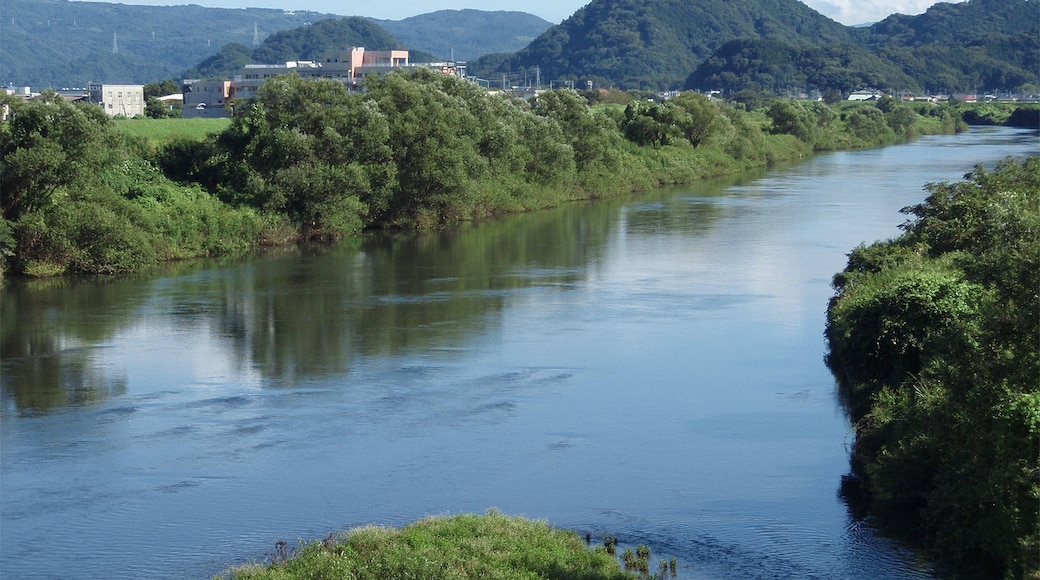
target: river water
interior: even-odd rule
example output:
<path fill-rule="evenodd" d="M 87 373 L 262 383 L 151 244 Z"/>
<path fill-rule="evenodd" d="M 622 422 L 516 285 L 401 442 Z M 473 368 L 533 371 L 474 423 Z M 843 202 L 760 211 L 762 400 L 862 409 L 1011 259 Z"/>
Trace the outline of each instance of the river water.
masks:
<path fill-rule="evenodd" d="M 823 331 L 831 278 L 856 244 L 897 235 L 901 207 L 922 201 L 926 182 L 959 179 L 975 165 L 1040 150 L 1036 133 L 1002 129 L 980 129 L 877 150 L 831 153 L 757 175 L 666 190 L 637 198 L 574 205 L 422 237 L 400 237 L 273 254 L 259 259 L 183 264 L 164 271 L 119 280 L 8 282 L 0 298 L 0 556 L 0 575 L 6 578 L 208 578 L 272 552 L 278 540 L 312 539 L 367 523 L 402 525 L 425 516 L 499 510 L 629 544 L 646 543 L 660 556 L 678 558 L 680 578 L 931 578 L 930 566 L 850 515 L 838 492 L 852 437 L 825 364 Z"/>

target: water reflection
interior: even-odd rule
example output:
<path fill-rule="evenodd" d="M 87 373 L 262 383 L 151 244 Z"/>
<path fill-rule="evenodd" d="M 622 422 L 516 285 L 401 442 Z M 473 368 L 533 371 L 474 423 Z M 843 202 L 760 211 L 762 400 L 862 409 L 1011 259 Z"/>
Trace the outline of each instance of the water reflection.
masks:
<path fill-rule="evenodd" d="M 552 212 L 505 217 L 491 223 L 426 235 L 377 236 L 332 247 L 304 246 L 264 260 L 218 264 L 178 264 L 159 277 L 143 276 L 115 281 L 60 281 L 48 284 L 9 282 L 2 295 L 3 318 L 0 327 L 3 395 L 18 409 L 37 413 L 67 406 L 96 402 L 133 390 L 119 361 L 105 359 L 103 348 L 108 342 L 141 332 L 163 332 L 171 335 L 170 356 L 184 350 L 178 339 L 204 327 L 228 358 L 226 364 L 242 373 L 257 372 L 269 386 L 287 386 L 348 373 L 356 356 L 388 356 L 451 347 L 496 326 L 501 310 L 532 288 L 567 290 L 600 268 L 624 201 L 578 204 Z M 661 227 L 674 232 L 707 231 L 719 216 L 718 204 L 697 203 L 695 197 L 677 198 L 660 191 L 641 210 L 627 212 L 626 227 L 635 231 Z M 703 194 L 712 196 L 734 180 L 705 184 Z M 684 212 L 669 206 L 677 203 L 688 207 Z"/>
<path fill-rule="evenodd" d="M 91 317 L 90 312 L 106 312 L 121 295 L 113 285 L 102 282 L 76 283 L 67 280 L 44 283 L 9 283 L 0 302 L 0 385 L 5 399 L 10 398 L 19 410 L 36 413 L 58 408 L 92 403 L 127 393 L 127 380 L 124 372 L 105 363 L 103 354 L 104 344 L 125 320 L 103 316 Z"/>

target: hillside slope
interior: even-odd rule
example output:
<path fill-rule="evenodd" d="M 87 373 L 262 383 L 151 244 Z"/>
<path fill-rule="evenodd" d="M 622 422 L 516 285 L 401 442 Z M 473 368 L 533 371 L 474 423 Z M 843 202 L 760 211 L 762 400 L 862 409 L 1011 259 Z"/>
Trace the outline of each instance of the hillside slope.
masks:
<path fill-rule="evenodd" d="M 146 83 L 179 77 L 190 68 L 196 77 L 224 74 L 255 58 L 257 63 L 312 58 L 315 47 L 297 42 L 306 35 L 297 30 L 344 16 L 305 11 L 205 8 L 197 5 L 147 6 L 61 0 L 3 0 L 0 22 L 0 85 L 32 86 L 36 89 L 86 85 L 90 82 Z M 330 35 L 341 34 L 340 42 L 373 49 L 408 48 L 416 59 L 447 60 L 455 53 L 455 59 L 470 60 L 485 53 L 517 51 L 552 25 L 546 21 L 522 12 L 450 10 L 407 18 L 401 21 L 351 20 L 350 33 L 325 31 Z M 259 52 L 261 45 L 270 35 L 282 36 L 280 41 Z"/>
<path fill-rule="evenodd" d="M 519 51 L 551 27 L 552 23 L 528 13 L 512 11 L 489 11 L 464 9 L 460 10 L 442 10 L 398 20 L 373 20 L 403 44 L 434 55 L 440 60 L 470 61 L 486 54 Z"/>
<path fill-rule="evenodd" d="M 310 25 L 278 32 L 268 37 L 255 50 L 236 43 L 225 45 L 219 53 L 202 61 L 198 66 L 185 71 L 185 76 L 203 78 L 232 78 L 246 63 L 262 63 L 273 64 L 296 60 L 321 60 L 327 52 L 359 47 L 374 50 L 404 49 L 404 45 L 373 21 L 359 17 L 320 20 Z M 424 59 L 429 56 L 413 51 L 412 58 Z"/>
<path fill-rule="evenodd" d="M 566 78 L 591 79 L 598 85 L 617 84 L 630 88 L 643 87 L 672 88 L 680 86 L 697 65 L 728 41 L 750 38 L 776 40 L 797 46 L 825 42 L 849 42 L 852 37 L 850 30 L 818 13 L 797 0 L 594 0 L 558 26 L 554 26 L 518 53 L 506 57 L 481 59 L 473 69 L 487 75 L 539 67 L 542 79 Z"/>
<path fill-rule="evenodd" d="M 89 82 L 146 83 L 174 77 L 218 51 L 226 42 L 252 46 L 255 37 L 260 41 L 273 32 L 299 27 L 329 16 L 311 12 L 292 12 L 253 8 L 236 10 L 208 8 L 197 6 L 135 6 L 120 4 L 58 0 L 3 0 L 3 17 L 0 21 L 0 84 L 39 87 L 86 86 Z"/>

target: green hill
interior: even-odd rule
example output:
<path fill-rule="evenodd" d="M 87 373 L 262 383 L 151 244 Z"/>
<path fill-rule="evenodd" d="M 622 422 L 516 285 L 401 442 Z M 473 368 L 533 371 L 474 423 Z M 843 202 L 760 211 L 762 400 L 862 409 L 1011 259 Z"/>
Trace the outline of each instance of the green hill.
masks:
<path fill-rule="evenodd" d="M 470 65 L 470 72 L 489 78 L 537 74 L 543 82 L 555 79 L 574 80 L 580 85 L 589 79 L 599 86 L 651 89 L 687 88 L 779 92 L 791 89 L 839 89 L 845 92 L 868 86 L 892 91 L 971 92 L 976 88 L 994 90 L 1037 89 L 1040 57 L 1040 10 L 1035 0 L 972 0 L 956 4 L 940 3 L 918 16 L 894 15 L 869 27 L 846 27 L 819 14 L 797 0 L 595 0 L 559 25 L 551 28 L 520 52 L 487 56 Z"/>
<path fill-rule="evenodd" d="M 470 67 L 476 74 L 492 76 L 538 67 L 542 79 L 592 80 L 600 86 L 617 84 L 627 88 L 678 88 L 700 63 L 729 41 L 749 38 L 781 41 L 795 46 L 825 43 L 849 42 L 853 37 L 850 30 L 816 12 L 797 0 L 594 0 L 562 23 L 550 29 L 524 49 L 507 57 L 485 57 Z"/>
<path fill-rule="evenodd" d="M 917 79 L 928 92 L 973 92 L 977 90 L 1012 90 L 1032 84 L 1034 93 L 1040 87 L 1040 5 L 1034 0 L 971 0 L 957 4 L 939 3 L 917 16 L 893 15 L 865 30 L 864 46 L 896 64 L 909 75 Z"/>
<path fill-rule="evenodd" d="M 205 8 L 198 6 L 144 6 L 59 0 L 3 0 L 0 35 L 0 83 L 38 88 L 86 85 L 90 82 L 145 83 L 176 77 L 184 70 L 194 66 L 230 42 L 253 47 L 254 36 L 261 41 L 273 32 L 302 26 L 329 16 L 311 12 L 296 12 L 251 8 L 238 10 Z"/>
<path fill-rule="evenodd" d="M 763 40 L 736 40 L 726 44 L 699 66 L 686 80 L 685 88 L 703 90 L 722 90 L 728 93 L 746 90 L 771 93 L 798 93 L 804 90 L 823 92 L 827 89 L 837 89 L 846 94 L 862 87 L 884 87 L 921 93 L 921 84 L 902 70 L 897 64 L 876 55 L 866 48 L 847 43 L 810 47 L 797 47 L 779 41 Z"/>
<path fill-rule="evenodd" d="M 398 20 L 373 20 L 404 44 L 432 54 L 440 60 L 470 61 L 488 53 L 514 52 L 523 48 L 551 27 L 552 23 L 528 13 L 511 11 L 489 11 L 465 9 L 461 10 L 442 10 Z"/>
<path fill-rule="evenodd" d="M 518 12 L 442 11 L 393 22 L 356 18 L 343 27 L 326 22 L 343 20 L 342 16 L 305 11 L 205 8 L 197 5 L 149 6 L 58 0 L 3 0 L 0 21 L 0 85 L 31 86 L 38 89 L 85 85 L 90 82 L 147 83 L 183 76 L 216 76 L 229 73 L 247 62 L 269 62 L 313 58 L 316 47 L 306 43 L 317 40 L 361 46 L 371 49 L 409 48 L 413 60 L 447 60 L 454 50 L 456 60 L 472 59 L 487 52 L 517 51 L 552 25 L 534 16 Z M 317 30 L 305 35 L 305 27 Z"/>
<path fill-rule="evenodd" d="M 197 66 L 185 72 L 187 77 L 212 78 L 231 78 L 246 63 L 280 63 L 295 60 L 320 60 L 327 52 L 352 47 L 364 47 L 371 50 L 403 49 L 407 48 L 372 20 L 359 17 L 346 18 L 322 20 L 309 25 L 276 33 L 268 37 L 259 47 L 251 50 L 239 44 L 227 44 L 219 53 L 205 60 Z M 416 62 L 437 60 L 434 56 L 420 51 L 411 51 L 410 59 Z"/>

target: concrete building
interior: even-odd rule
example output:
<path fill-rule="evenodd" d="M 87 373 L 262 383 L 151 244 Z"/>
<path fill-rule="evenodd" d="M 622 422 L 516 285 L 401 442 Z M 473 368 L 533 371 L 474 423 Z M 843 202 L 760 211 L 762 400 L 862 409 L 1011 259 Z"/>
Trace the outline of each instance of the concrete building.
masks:
<path fill-rule="evenodd" d="M 230 116 L 225 110 L 225 106 L 233 94 L 234 90 L 232 80 L 212 80 L 184 79 L 182 83 L 183 104 L 181 108 L 183 118 L 205 117 L 209 118 Z"/>
<path fill-rule="evenodd" d="M 329 79 L 339 81 L 351 89 L 358 89 L 365 76 L 374 74 L 381 75 L 402 68 L 427 68 L 449 75 L 465 77 L 466 67 L 464 62 L 410 63 L 408 50 L 369 51 L 362 47 L 355 47 L 349 50 L 330 52 L 319 60 L 299 61 L 289 61 L 282 64 L 246 64 L 230 82 L 230 94 L 228 98 L 246 100 L 256 98 L 259 88 L 268 80 L 276 76 L 293 73 L 304 79 Z M 191 110 L 186 93 L 184 112 Z"/>
<path fill-rule="evenodd" d="M 314 61 L 290 61 L 283 64 L 246 64 L 234 78 L 231 82 L 231 98 L 248 100 L 256 97 L 259 89 L 266 81 L 277 76 L 296 72 L 301 78 L 321 78 L 322 64 Z"/>
<path fill-rule="evenodd" d="M 145 114 L 145 101 L 143 93 L 143 85 L 90 84 L 87 89 L 90 101 L 100 105 L 109 116 L 123 116 L 129 118 Z"/>
<path fill-rule="evenodd" d="M 347 51 L 334 52 L 317 61 L 290 61 L 283 64 L 246 64 L 233 79 L 231 97 L 238 99 L 250 99 L 256 96 L 258 89 L 269 79 L 279 75 L 294 73 L 305 79 L 315 79 L 319 78 L 336 80 L 352 88 L 356 87 L 367 74 L 384 74 L 396 68 L 409 66 L 409 50 L 369 51 L 362 47 L 355 47 Z"/>

